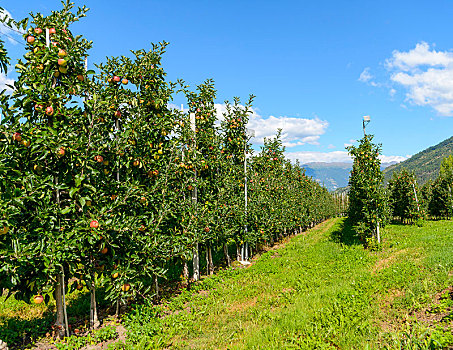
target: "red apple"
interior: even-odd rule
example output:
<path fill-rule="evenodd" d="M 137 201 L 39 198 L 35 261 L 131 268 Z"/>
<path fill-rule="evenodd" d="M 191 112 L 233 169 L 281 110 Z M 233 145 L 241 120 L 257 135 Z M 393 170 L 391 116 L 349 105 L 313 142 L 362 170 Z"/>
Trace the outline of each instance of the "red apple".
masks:
<path fill-rule="evenodd" d="M 122 79 L 118 76 L 114 76 L 113 79 L 115 82 L 118 82 Z"/>
<path fill-rule="evenodd" d="M 54 28 L 50 28 L 49 31 L 50 34 L 55 34 L 56 33 L 56 29 Z"/>
<path fill-rule="evenodd" d="M 41 28 L 35 28 L 34 31 L 36 34 L 41 34 L 43 32 Z"/>
<path fill-rule="evenodd" d="M 44 300 L 43 296 L 41 295 L 35 295 L 33 301 L 34 299 L 34 303 L 39 304 L 43 302 Z"/>
<path fill-rule="evenodd" d="M 115 117 L 120 118 L 121 118 L 121 112 L 119 111 L 115 111 L 114 114 Z"/>
<path fill-rule="evenodd" d="M 28 36 L 26 39 L 27 42 L 31 44 L 33 44 L 35 41 L 35 37 L 33 36 Z"/>
<path fill-rule="evenodd" d="M 97 220 L 92 220 L 90 223 L 90 228 L 98 228 L 99 226 L 99 224 Z"/>
<path fill-rule="evenodd" d="M 207 234 L 210 230 L 210 229 L 207 225 L 204 230 Z"/>
<path fill-rule="evenodd" d="M 61 58 L 59 58 L 57 62 L 58 64 L 58 65 L 62 66 L 66 66 L 67 65 L 67 61 L 65 59 Z"/>
<path fill-rule="evenodd" d="M 80 81 L 84 81 L 84 76 L 80 74 L 78 76 L 77 74 L 77 79 Z"/>
<path fill-rule="evenodd" d="M 126 283 L 124 284 L 123 284 L 122 288 L 121 286 L 122 291 L 126 292 L 129 291 L 130 287 L 130 284 Z"/>
<path fill-rule="evenodd" d="M 20 142 L 22 139 L 21 134 L 18 132 L 17 132 L 13 134 L 13 140 Z"/>
<path fill-rule="evenodd" d="M 108 248 L 106 247 L 104 247 L 101 251 L 102 254 L 107 254 L 108 252 Z"/>
<path fill-rule="evenodd" d="M 101 155 L 97 155 L 93 158 L 96 159 L 94 160 L 100 163 L 104 162 L 103 161 L 103 157 Z"/>
<path fill-rule="evenodd" d="M 54 110 L 52 106 L 48 106 L 46 109 L 46 115 L 50 116 L 53 115 L 54 111 Z"/>
<path fill-rule="evenodd" d="M 65 155 L 65 150 L 62 146 L 57 152 L 58 156 L 62 157 L 63 156 Z"/>
<path fill-rule="evenodd" d="M 58 56 L 61 58 L 67 55 L 66 51 L 62 49 L 59 49 Z"/>
<path fill-rule="evenodd" d="M 128 80 L 125 78 L 123 78 L 121 82 L 123 82 L 121 83 L 125 85 L 128 84 Z"/>

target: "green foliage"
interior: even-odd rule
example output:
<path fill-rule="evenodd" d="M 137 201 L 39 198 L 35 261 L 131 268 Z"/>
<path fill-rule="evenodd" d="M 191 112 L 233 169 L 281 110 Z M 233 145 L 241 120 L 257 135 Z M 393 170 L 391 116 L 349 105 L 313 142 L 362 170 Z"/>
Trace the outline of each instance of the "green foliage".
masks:
<path fill-rule="evenodd" d="M 91 332 L 87 335 L 81 336 L 72 335 L 74 336 L 67 337 L 60 341 L 55 342 L 55 345 L 58 350 L 77 350 L 90 345 L 95 345 L 99 343 L 118 338 L 118 333 L 116 332 L 115 327 L 110 325 Z"/>
<path fill-rule="evenodd" d="M 423 216 L 423 206 L 417 201 L 420 196 L 418 187 L 415 182 L 415 175 L 403 168 L 399 173 L 394 172 L 388 186 L 390 203 L 393 217 L 399 217 L 401 221 L 408 221 L 412 222 L 416 221 Z"/>
<path fill-rule="evenodd" d="M 439 177 L 433 182 L 428 182 L 423 188 L 423 196 L 427 204 L 428 213 L 433 217 L 438 218 L 449 218 L 453 216 L 453 197 L 451 192 L 453 185 L 453 156 L 449 156 L 442 161 L 439 173 Z"/>
<path fill-rule="evenodd" d="M 86 16 L 87 7 L 76 8 L 66 0 L 62 9 L 47 16 L 31 13 L 31 20 L 17 23 L 25 31 L 26 53 L 16 66 L 18 76 L 11 96 L 2 95 L 0 137 L 0 288 L 5 288 L 18 299 L 30 302 L 34 295 L 43 295 L 46 305 L 61 287 L 58 281 L 64 275 L 65 292 L 86 287 L 93 291 L 95 285 L 105 287 L 106 295 L 99 295 L 110 303 L 144 299 L 155 294 L 155 282 L 172 277 L 169 271 L 189 260 L 196 244 L 207 250 L 246 242 L 254 249 L 333 215 L 335 211 L 333 200 L 326 190 L 285 159 L 280 134 L 266 141 L 260 154 L 246 158 L 249 166 L 244 169 L 245 156 L 253 154 L 246 128 L 252 108 L 253 96 L 243 106 L 238 98 L 227 104 L 222 123 L 218 120 L 214 102 L 217 93 L 211 79 L 191 90 L 178 80 L 190 110 L 183 112 L 168 107 L 179 85 L 168 81 L 161 61 L 168 43 L 153 44 L 149 50 L 131 51 L 131 57 L 110 57 L 96 66 L 96 71 L 85 70 L 85 60 L 93 43 L 71 31 L 73 23 Z M 250 198 L 246 213 L 244 193 L 249 184 Z M 50 31 L 50 46 L 46 45 L 45 28 Z M 64 308 L 60 299 L 56 309 Z"/>
<path fill-rule="evenodd" d="M 453 153 L 453 136 L 436 145 L 428 148 L 416 154 L 404 161 L 388 167 L 383 171 L 386 184 L 391 178 L 393 172 L 398 172 L 405 168 L 409 171 L 415 174 L 418 184 L 422 185 L 429 181 L 434 181 L 438 176 L 441 163 L 443 159 Z"/>
<path fill-rule="evenodd" d="M 380 161 L 378 157 L 381 149 L 380 145 L 376 145 L 372 143 L 373 135 L 365 135 L 359 142 L 358 146 L 350 146 L 346 148 L 353 159 L 353 167 L 349 181 L 349 201 L 348 216 L 354 226 L 356 226 L 361 236 L 362 240 L 371 237 L 377 238 L 376 235 L 378 227 L 383 227 L 386 223 L 388 219 L 389 213 L 388 201 L 382 185 L 383 177 L 380 167 Z"/>

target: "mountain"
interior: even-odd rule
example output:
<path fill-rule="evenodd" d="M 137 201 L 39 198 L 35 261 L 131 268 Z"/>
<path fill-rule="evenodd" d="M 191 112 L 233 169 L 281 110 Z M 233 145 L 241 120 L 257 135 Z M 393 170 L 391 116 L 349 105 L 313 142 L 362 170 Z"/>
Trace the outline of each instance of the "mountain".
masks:
<path fill-rule="evenodd" d="M 434 180 L 438 176 L 441 163 L 444 158 L 452 154 L 453 154 L 453 137 L 451 137 L 434 146 L 428 148 L 416 154 L 404 161 L 389 167 L 384 170 L 385 182 L 388 182 L 394 172 L 399 172 L 403 167 L 410 171 L 414 172 L 416 176 L 418 184 L 421 185 L 425 183 L 429 180 Z"/>
<path fill-rule="evenodd" d="M 312 177 L 318 182 L 326 187 L 330 191 L 334 191 L 340 188 L 346 187 L 348 184 L 350 173 L 352 169 L 352 163 L 340 162 L 324 163 L 326 162 L 314 162 L 301 165 L 306 170 L 305 174 Z M 389 166 L 394 164 L 395 162 L 390 163 L 381 163 L 381 169 L 384 169 Z"/>
<path fill-rule="evenodd" d="M 350 171 L 352 170 L 352 163 L 342 163 L 338 162 L 334 163 L 313 162 L 302 165 L 305 170 L 305 174 L 312 177 L 321 184 L 323 184 L 330 192 L 338 188 L 347 186 L 349 178 Z"/>

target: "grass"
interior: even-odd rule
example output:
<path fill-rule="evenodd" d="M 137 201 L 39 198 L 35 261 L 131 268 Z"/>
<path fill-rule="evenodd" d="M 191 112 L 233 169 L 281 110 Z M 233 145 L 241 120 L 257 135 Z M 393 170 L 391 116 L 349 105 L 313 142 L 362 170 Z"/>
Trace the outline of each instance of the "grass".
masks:
<path fill-rule="evenodd" d="M 136 305 L 123 317 L 123 324 L 128 331 L 126 343 L 117 343 L 108 348 L 123 349 L 310 349 L 439 349 L 453 347 L 453 221 L 429 221 L 422 227 L 399 225 L 390 225 L 383 232 L 384 240 L 381 251 L 373 252 L 363 249 L 354 232 L 344 219 L 336 218 L 325 222 L 305 234 L 294 237 L 286 244 L 263 254 L 248 268 L 223 270 L 197 284 L 190 290 L 162 301 L 161 305 L 146 304 Z M 39 306 L 28 306 L 22 312 L 16 301 L 3 305 L 0 298 L 0 336 L 5 323 L 12 319 L 18 320 L 34 312 L 46 314 Z M 32 315 L 29 322 L 37 319 Z"/>
<path fill-rule="evenodd" d="M 191 291 L 165 301 L 161 306 L 140 305 L 125 320 L 130 347 L 143 348 L 206 349 L 289 349 L 293 348 L 320 349 L 419 349 L 453 346 L 451 318 L 434 322 L 426 316 L 435 304 L 437 294 L 453 284 L 453 222 L 427 222 L 424 227 L 392 225 L 384 231 L 383 251 L 371 252 L 363 249 L 351 229 L 343 219 L 333 219 L 302 235 L 295 237 L 282 248 L 264 253 L 250 268 L 239 270 L 226 270 L 211 278 L 206 279 Z"/>

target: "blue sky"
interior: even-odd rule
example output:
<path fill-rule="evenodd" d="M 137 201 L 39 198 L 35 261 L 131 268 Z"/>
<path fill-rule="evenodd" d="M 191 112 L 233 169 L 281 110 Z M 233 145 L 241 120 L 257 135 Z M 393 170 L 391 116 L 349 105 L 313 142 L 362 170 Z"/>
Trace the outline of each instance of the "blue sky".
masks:
<path fill-rule="evenodd" d="M 76 2 L 76 6 L 89 6 L 88 16 L 72 27 L 72 32 L 93 40 L 94 46 L 90 53 L 89 64 L 102 62 L 106 56 L 128 55 L 131 49 L 150 48 L 150 42 L 169 41 L 170 45 L 163 61 L 169 80 L 183 79 L 193 87 L 210 77 L 216 81 L 220 111 L 224 100 L 238 96 L 245 101 L 250 93 L 256 95 L 255 110 L 250 127 L 256 130 L 255 144 L 259 145 L 263 136 L 271 136 L 278 127 L 283 127 L 288 158 L 306 161 L 342 161 L 348 158 L 343 147 L 362 137 L 361 122 L 362 115 L 371 115 L 371 122 L 367 129 L 383 147 L 384 161 L 402 159 L 450 137 L 453 131 L 453 54 L 452 30 L 453 3 L 448 1 L 213 1 L 90 1 Z M 52 0 L 40 1 L 2 0 L 1 5 L 16 19 L 21 19 L 31 11 L 46 14 L 61 7 L 60 2 Z M 8 39 L 8 48 L 12 56 L 18 59 L 24 52 L 24 46 Z M 7 77 L 0 77 L 0 82 L 16 77 L 12 71 Z M 178 105 L 185 102 L 181 96 L 173 101 Z M 5 33 L 20 41 L 21 37 L 11 32 Z"/>

